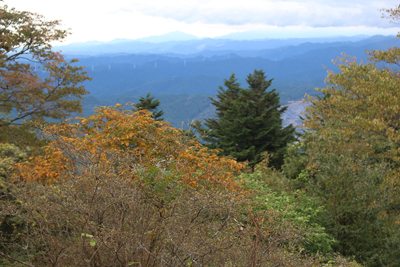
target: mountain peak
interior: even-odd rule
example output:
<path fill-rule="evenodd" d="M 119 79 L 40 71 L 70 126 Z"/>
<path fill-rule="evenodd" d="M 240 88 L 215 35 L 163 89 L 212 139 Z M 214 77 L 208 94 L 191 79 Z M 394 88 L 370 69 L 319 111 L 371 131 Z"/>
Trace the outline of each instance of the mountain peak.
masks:
<path fill-rule="evenodd" d="M 139 41 L 155 43 L 159 43 L 171 41 L 181 41 L 196 40 L 200 39 L 199 37 L 179 31 L 175 31 L 164 34 L 135 39 L 135 41 Z"/>

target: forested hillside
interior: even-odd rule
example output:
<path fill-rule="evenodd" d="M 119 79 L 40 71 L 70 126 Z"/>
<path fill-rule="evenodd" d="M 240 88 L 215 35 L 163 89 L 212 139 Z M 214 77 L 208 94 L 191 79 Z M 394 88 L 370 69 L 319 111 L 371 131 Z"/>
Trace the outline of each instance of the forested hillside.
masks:
<path fill-rule="evenodd" d="M 383 36 L 346 38 L 330 43 L 326 41 L 301 44 L 301 40 L 228 42 L 223 48 L 217 38 L 205 45 L 220 47 L 207 52 L 209 57 L 187 54 L 204 39 L 169 43 L 169 48 L 186 54 L 131 54 L 87 55 L 77 59 L 54 50 L 51 43 L 63 41 L 70 33 L 62 28 L 60 21 L 52 21 L 30 11 L 20 11 L 1 4 L 0 9 L 0 208 L 0 266 L 130 266 L 153 267 L 176 266 L 249 266 L 400 267 L 400 126 L 400 74 L 398 70 L 400 55 L 396 38 Z M 109 44 L 95 42 L 68 46 L 75 51 L 93 51 L 114 47 L 129 47 L 130 41 L 118 40 Z M 300 135 L 289 123 L 305 107 Z M 149 38 L 155 43 L 135 42 L 140 49 L 159 49 L 160 38 Z M 400 21 L 400 6 L 382 11 L 394 21 Z M 348 52 L 360 58 L 345 55 L 329 64 L 341 52 Z M 238 52 L 219 53 L 227 47 L 236 47 Z M 189 129 L 174 124 L 191 120 Z M 277 57 L 270 59 L 245 53 L 258 53 Z M 322 83 L 327 73 L 322 64 L 328 65 L 327 86 Z M 258 49 L 269 44 L 273 50 Z M 298 102 L 306 92 L 304 104 Z"/>
<path fill-rule="evenodd" d="M 337 72 L 337 67 L 332 63 L 332 59 L 345 53 L 355 56 L 360 60 L 366 60 L 365 49 L 383 50 L 395 45 L 397 41 L 394 36 L 377 36 L 369 37 L 360 37 L 336 39 L 307 39 L 251 41 L 235 41 L 229 46 L 232 50 L 227 50 L 220 48 L 226 46 L 224 40 L 217 40 L 225 46 L 212 47 L 204 46 L 201 51 L 193 54 L 186 54 L 180 50 L 180 54 L 165 51 L 152 54 L 150 48 L 141 54 L 117 54 L 124 51 L 114 44 L 107 44 L 111 47 L 108 55 L 93 56 L 87 55 L 75 55 L 80 59 L 78 66 L 86 66 L 89 74 L 94 80 L 85 83 L 86 89 L 91 92 L 90 98 L 84 107 L 86 115 L 93 114 L 90 108 L 96 105 L 136 102 L 139 97 L 149 92 L 161 99 L 161 106 L 169 120 L 175 125 L 203 117 L 202 113 L 209 114 L 212 107 L 204 103 L 210 103 L 207 98 L 216 94 L 224 79 L 235 73 L 241 83 L 245 83 L 245 77 L 255 69 L 263 69 L 268 77 L 275 78 L 272 85 L 280 93 L 281 103 L 285 105 L 292 101 L 301 101 L 305 94 L 315 95 L 315 88 L 324 86 L 324 79 L 326 75 L 326 68 Z M 80 53 L 84 53 L 85 49 L 95 50 L 98 45 L 92 46 L 77 45 L 73 48 Z M 178 114 L 169 108 L 178 105 L 183 110 Z M 180 42 L 188 45 L 194 42 L 208 42 L 206 40 Z M 197 111 L 186 105 L 189 101 L 196 106 Z M 184 94 L 197 96 L 188 100 Z M 130 41 L 121 41 L 122 44 L 129 45 Z M 175 100 L 168 95 L 177 95 Z M 295 119 L 300 114 L 296 115 L 290 119 Z M 278 46 L 278 48 L 264 49 Z M 187 116 L 180 116 L 183 112 Z M 157 43 L 157 46 L 165 43 Z M 194 99 L 199 102 L 194 103 Z"/>

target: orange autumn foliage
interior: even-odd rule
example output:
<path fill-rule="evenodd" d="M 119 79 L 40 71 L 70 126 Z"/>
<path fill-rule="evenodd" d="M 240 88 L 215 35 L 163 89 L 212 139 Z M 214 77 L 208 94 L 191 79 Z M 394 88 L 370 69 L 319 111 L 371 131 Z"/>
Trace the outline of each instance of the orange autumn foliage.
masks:
<path fill-rule="evenodd" d="M 216 155 L 217 151 L 211 150 L 203 146 L 198 142 L 183 135 L 180 130 L 170 126 L 167 122 L 155 121 L 147 110 L 127 110 L 119 104 L 114 107 L 99 107 L 93 116 L 82 118 L 75 118 L 76 123 L 67 123 L 51 126 L 42 132 L 50 141 L 45 154 L 34 157 L 28 162 L 16 165 L 14 179 L 47 183 L 52 183 L 62 179 L 73 179 L 75 173 L 90 172 L 91 168 L 98 166 L 127 164 L 123 175 L 128 175 L 133 180 L 138 180 L 146 170 L 155 169 L 162 171 L 168 171 L 170 176 L 178 177 L 181 181 L 194 187 L 203 186 L 220 187 L 230 189 L 238 188 L 237 184 L 232 180 L 234 174 L 243 169 L 244 165 L 228 158 L 221 158 Z"/>

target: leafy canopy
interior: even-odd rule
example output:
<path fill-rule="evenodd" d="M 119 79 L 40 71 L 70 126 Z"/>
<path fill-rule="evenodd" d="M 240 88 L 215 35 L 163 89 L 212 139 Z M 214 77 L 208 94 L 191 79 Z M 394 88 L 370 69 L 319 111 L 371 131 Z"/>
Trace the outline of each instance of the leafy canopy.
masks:
<path fill-rule="evenodd" d="M 306 109 L 307 115 L 303 124 L 309 135 L 306 152 L 309 156 L 307 168 L 311 192 L 319 197 L 326 208 L 327 229 L 339 242 L 336 250 L 345 255 L 355 255 L 357 260 L 363 261 L 367 266 L 398 266 L 400 262 L 399 214 L 400 194 L 399 188 L 400 174 L 400 73 L 390 65 L 399 65 L 400 51 L 395 47 L 382 51 L 368 51 L 370 62 L 359 62 L 354 58 L 347 56 L 336 61 L 340 70 L 337 74 L 330 71 L 326 80 L 330 85 L 322 89 L 317 89 L 327 97 L 321 98 L 308 96 L 308 101 L 311 105 Z M 398 19 L 400 7 L 386 10 L 391 18 Z"/>
<path fill-rule="evenodd" d="M 60 53 L 51 51 L 51 42 L 64 40 L 69 32 L 58 28 L 60 20 L 46 21 L 43 16 L 25 11 L 18 11 L 3 4 L 0 8 L 0 127 L 1 131 L 8 132 L 4 128 L 23 124 L 35 125 L 35 123 L 42 123 L 45 118 L 56 119 L 64 119 L 72 113 L 82 111 L 81 98 L 88 93 L 80 83 L 90 79 L 83 70 L 84 67 L 78 67 L 73 64 L 78 61 L 74 59 L 68 63 Z"/>
<path fill-rule="evenodd" d="M 32 180 L 47 183 L 51 183 L 61 179 L 73 179 L 73 173 L 68 172 L 68 169 L 100 164 L 119 164 L 119 158 L 111 156 L 118 152 L 124 152 L 130 154 L 134 159 L 126 169 L 127 172 L 132 172 L 131 180 L 136 180 L 147 170 L 155 167 L 170 171 L 182 181 L 191 186 L 219 187 L 233 189 L 237 188 L 236 182 L 232 179 L 235 173 L 240 171 L 244 166 L 231 159 L 219 158 L 213 151 L 206 148 L 196 141 L 183 135 L 180 130 L 172 127 L 167 123 L 154 120 L 150 112 L 146 110 L 127 111 L 120 105 L 113 107 L 102 107 L 97 110 L 95 115 L 84 118 L 77 118 L 78 122 L 74 123 L 66 123 L 49 127 L 44 132 L 50 142 L 46 154 L 32 158 L 30 162 L 19 164 L 17 168 L 20 172 L 16 175 L 15 179 Z"/>

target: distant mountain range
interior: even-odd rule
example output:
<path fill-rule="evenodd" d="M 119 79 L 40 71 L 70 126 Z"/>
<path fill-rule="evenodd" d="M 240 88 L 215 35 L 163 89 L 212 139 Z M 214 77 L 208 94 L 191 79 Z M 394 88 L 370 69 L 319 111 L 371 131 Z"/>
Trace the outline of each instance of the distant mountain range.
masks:
<path fill-rule="evenodd" d="M 367 38 L 370 36 L 361 35 L 350 37 L 332 37 L 312 38 L 270 39 L 240 40 L 230 39 L 229 36 L 235 36 L 240 39 L 238 36 L 246 35 L 246 32 L 226 35 L 226 37 L 210 38 L 199 38 L 195 36 L 177 31 L 158 36 L 152 36 L 134 40 L 126 39 L 116 39 L 109 42 L 90 41 L 83 43 L 74 43 L 67 45 L 53 47 L 56 50 L 62 50 L 64 54 L 87 55 L 116 54 L 114 53 L 144 53 L 163 54 L 167 53 L 186 54 L 192 54 L 210 50 L 213 51 L 252 51 L 277 48 L 302 44 L 303 43 L 322 43 L 345 42 L 356 42 Z"/>
<path fill-rule="evenodd" d="M 285 33 L 283 32 L 278 28 L 274 29 L 263 29 L 247 31 L 240 32 L 236 32 L 221 36 L 214 38 L 216 39 L 220 39 L 243 40 L 247 40 L 268 39 L 288 39 L 286 38 L 279 38 L 278 36 L 286 35 L 289 33 Z M 355 38 L 359 38 L 361 39 L 370 37 L 367 35 L 360 35 L 356 36 L 349 37 L 343 36 L 331 36 L 323 38 L 328 40 L 331 39 L 332 42 L 339 40 L 344 41 L 348 38 L 348 40 L 355 40 Z M 292 39 L 295 39 L 300 37 L 292 37 Z M 296 36 L 301 34 L 296 32 Z M 315 39 L 323 39 L 321 38 L 314 38 Z M 304 37 L 303 37 L 299 39 L 304 39 Z M 309 39 L 313 39 L 313 38 L 309 38 Z M 273 36 L 275 37 L 270 37 Z"/>
<path fill-rule="evenodd" d="M 307 94 L 316 94 L 315 87 L 325 87 L 326 67 L 334 71 L 339 70 L 332 64 L 332 60 L 344 53 L 366 60 L 365 50 L 382 50 L 397 45 L 398 41 L 395 36 L 368 36 L 292 39 L 279 39 L 237 40 L 210 38 L 204 39 L 178 32 L 167 34 L 168 35 L 148 37 L 137 40 L 117 39 L 107 43 L 94 41 L 83 43 L 77 43 L 55 48 L 62 51 L 69 58 L 75 57 L 80 59 L 79 65 L 84 65 L 93 80 L 84 84 L 92 94 L 86 98 L 85 113 L 87 115 L 93 112 L 91 108 L 97 105 L 112 105 L 118 103 L 137 102 L 139 97 L 150 91 L 161 101 L 161 107 L 165 112 L 165 118 L 175 125 L 188 120 L 205 118 L 213 115 L 214 110 L 208 97 L 216 94 L 219 86 L 223 85 L 223 79 L 228 77 L 234 72 L 244 88 L 247 86 L 245 77 L 256 69 L 263 69 L 269 78 L 274 78 L 271 89 L 276 88 L 281 97 L 281 103 L 285 105 L 292 101 L 300 101 Z M 303 106 L 292 104 L 285 118 L 286 122 L 296 120 L 298 112 Z"/>

